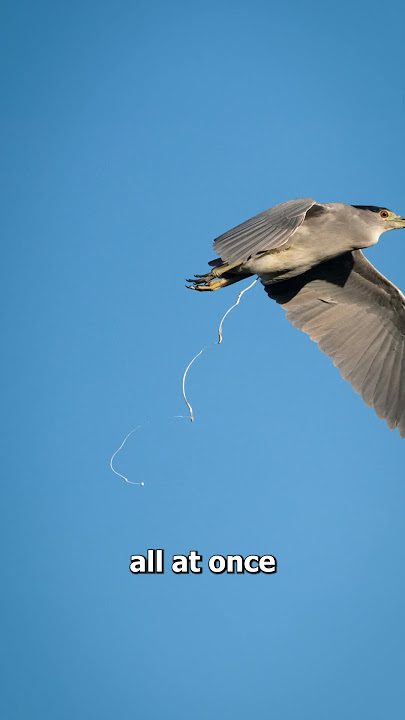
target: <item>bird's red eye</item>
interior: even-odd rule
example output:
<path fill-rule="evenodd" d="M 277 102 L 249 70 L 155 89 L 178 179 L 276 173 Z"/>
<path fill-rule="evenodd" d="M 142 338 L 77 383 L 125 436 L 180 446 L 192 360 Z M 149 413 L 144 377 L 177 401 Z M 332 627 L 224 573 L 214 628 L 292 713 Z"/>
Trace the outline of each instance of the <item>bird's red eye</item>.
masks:
<path fill-rule="evenodd" d="M 380 212 L 380 216 L 383 218 L 387 218 L 389 215 L 388 211 L 386 210 L 381 210 Z"/>

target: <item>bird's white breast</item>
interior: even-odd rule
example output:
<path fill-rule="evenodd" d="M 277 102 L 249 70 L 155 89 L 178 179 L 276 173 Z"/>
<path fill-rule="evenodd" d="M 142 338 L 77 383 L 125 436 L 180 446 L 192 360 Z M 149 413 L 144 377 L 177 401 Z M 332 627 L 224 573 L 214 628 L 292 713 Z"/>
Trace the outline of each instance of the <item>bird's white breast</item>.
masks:
<path fill-rule="evenodd" d="M 330 223 L 328 229 L 322 227 L 322 223 L 309 221 L 300 226 L 284 245 L 276 249 L 255 257 L 243 264 L 244 268 L 264 279 L 272 280 L 288 278 L 302 273 L 320 263 L 349 251 L 370 246 L 376 243 L 379 237 L 379 232 L 363 234 L 358 227 L 353 227 L 353 232 L 342 226 L 338 220 L 332 229 Z"/>

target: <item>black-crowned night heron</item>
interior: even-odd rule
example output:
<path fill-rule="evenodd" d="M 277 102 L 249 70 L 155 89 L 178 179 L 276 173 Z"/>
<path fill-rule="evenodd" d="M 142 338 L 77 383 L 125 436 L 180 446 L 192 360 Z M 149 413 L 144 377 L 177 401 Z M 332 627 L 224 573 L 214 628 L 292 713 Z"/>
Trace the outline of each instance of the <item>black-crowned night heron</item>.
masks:
<path fill-rule="evenodd" d="M 274 206 L 218 237 L 213 246 L 220 258 L 209 263 L 213 271 L 189 281 L 193 290 L 213 291 L 253 275 L 258 275 L 268 295 L 287 310 L 287 319 L 310 336 L 338 367 L 344 379 L 350 381 L 355 391 L 361 394 L 366 405 L 373 406 L 378 416 L 386 421 L 390 429 L 398 428 L 401 436 L 405 438 L 405 297 L 395 286 L 374 268 L 360 250 L 377 243 L 381 234 L 389 230 L 405 227 L 405 219 L 383 207 L 350 205 L 338 203 L 319 204 L 311 198 L 293 200 Z"/>

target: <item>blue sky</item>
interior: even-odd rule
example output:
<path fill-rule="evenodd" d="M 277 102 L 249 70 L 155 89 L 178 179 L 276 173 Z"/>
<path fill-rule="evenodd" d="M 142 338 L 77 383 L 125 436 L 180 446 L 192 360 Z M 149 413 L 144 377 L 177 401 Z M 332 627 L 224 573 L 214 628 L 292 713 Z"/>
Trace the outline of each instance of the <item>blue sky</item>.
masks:
<path fill-rule="evenodd" d="M 186 381 L 197 422 L 169 418 L 187 412 L 180 390 L 184 368 L 201 347 L 215 340 L 219 320 L 238 295 L 238 286 L 207 295 L 186 291 L 184 278 L 206 271 L 213 237 L 271 205 L 295 197 L 387 206 L 404 215 L 404 137 L 405 109 L 403 4 L 230 2 L 130 2 L 10 3 L 2 4 L 2 90 L 3 364 L 2 675 L 5 682 L 0 715 L 11 720 L 31 718 L 196 718 L 401 718 L 404 712 L 404 441 L 377 419 L 312 342 L 283 319 L 284 312 L 256 284 L 225 322 L 223 345 L 210 347 L 194 364 Z M 212 554 L 274 554 L 278 563 L 277 575 L 212 575 L 206 564 Z M 387 234 L 367 255 L 385 275 L 405 290 L 404 231 Z M 165 549 L 165 574 L 136 577 L 129 572 L 130 555 Z M 198 550 L 205 560 L 202 575 L 173 575 L 170 556 Z M 145 487 L 131 487 L 110 471 L 109 459 L 129 431 L 139 425 L 116 460 L 116 469 Z"/>

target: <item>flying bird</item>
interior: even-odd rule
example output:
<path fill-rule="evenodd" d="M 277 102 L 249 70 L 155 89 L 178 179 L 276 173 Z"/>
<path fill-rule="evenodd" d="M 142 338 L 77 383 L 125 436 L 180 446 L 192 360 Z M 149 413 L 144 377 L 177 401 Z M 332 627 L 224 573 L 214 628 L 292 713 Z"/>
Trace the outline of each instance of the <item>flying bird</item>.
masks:
<path fill-rule="evenodd" d="M 290 200 L 270 208 L 216 238 L 213 247 L 219 257 L 209 263 L 213 270 L 190 280 L 190 288 L 199 291 L 214 291 L 254 275 L 259 277 L 268 295 L 285 309 L 287 319 L 317 342 L 320 350 L 332 358 L 342 375 L 362 397 L 367 406 L 373 406 L 379 418 L 386 420 L 390 430 L 398 428 L 401 437 L 405 437 L 405 297 L 397 287 L 387 279 L 366 259 L 361 249 L 375 245 L 383 232 L 405 227 L 405 219 L 384 207 L 327 203 L 321 204 L 310 198 Z"/>

